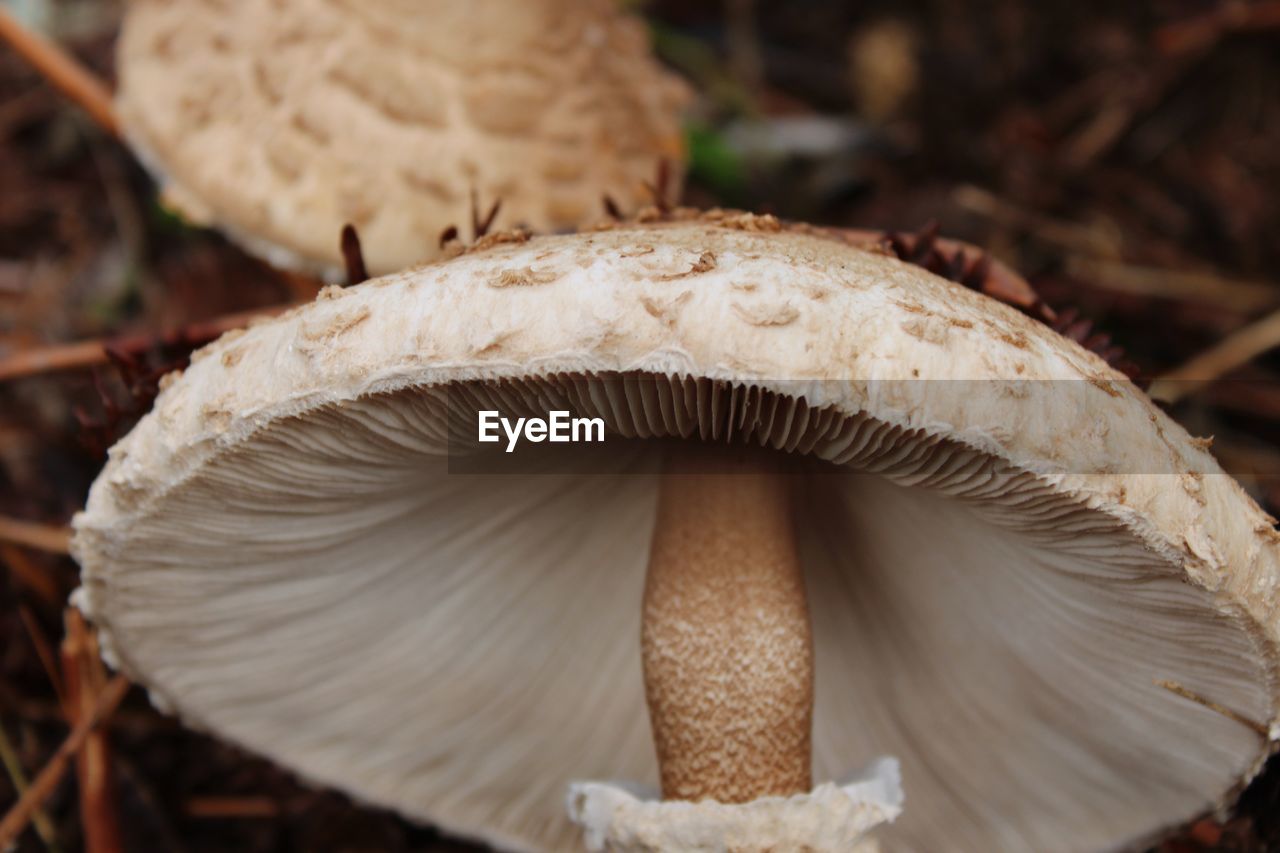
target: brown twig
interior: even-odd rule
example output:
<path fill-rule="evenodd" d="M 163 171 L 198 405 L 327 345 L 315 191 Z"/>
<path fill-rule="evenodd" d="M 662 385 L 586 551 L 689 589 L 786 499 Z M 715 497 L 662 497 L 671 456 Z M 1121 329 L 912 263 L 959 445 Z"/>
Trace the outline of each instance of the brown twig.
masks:
<path fill-rule="evenodd" d="M 477 191 L 473 188 L 471 192 L 471 211 L 473 240 L 478 240 L 489 232 L 501 208 L 502 202 L 501 197 L 495 200 L 485 215 L 481 216 Z"/>
<path fill-rule="evenodd" d="M 103 719 L 109 716 L 121 702 L 131 686 L 123 675 L 117 675 L 104 687 L 90 713 L 84 715 L 29 787 L 0 822 L 0 849 L 7 849 L 27 826 L 33 815 L 53 793 L 64 775 L 69 761 L 81 748 L 88 737 Z"/>
<path fill-rule="evenodd" d="M 1053 219 L 1005 200 L 986 190 L 972 185 L 961 185 L 952 192 L 952 199 L 958 207 L 983 216 L 1011 228 L 1024 232 L 1042 242 L 1097 257 L 1118 258 L 1121 254 L 1121 239 L 1116 233 L 1098 227 Z"/>
<path fill-rule="evenodd" d="M 147 349 L 169 338 L 181 337 L 194 343 L 211 341 L 225 332 L 245 326 L 255 318 L 276 315 L 294 306 L 290 304 L 273 306 L 227 315 L 210 320 L 192 323 L 175 332 L 155 334 L 139 334 L 22 350 L 0 361 L 0 381 L 7 381 L 45 373 L 87 368 L 109 362 L 108 349 L 126 352 Z"/>
<path fill-rule="evenodd" d="M 662 214 L 670 213 L 678 200 L 673 198 L 673 179 L 671 163 L 666 157 L 659 159 L 655 171 L 655 176 L 652 182 L 644 181 L 644 187 L 650 195 L 653 206 Z"/>
<path fill-rule="evenodd" d="M 1156 110 L 1191 73 L 1202 56 L 1203 52 L 1188 52 L 1169 57 L 1163 62 L 1150 63 L 1141 75 L 1113 80 L 1110 68 L 1101 72 L 1110 83 L 1102 89 L 1103 99 L 1083 127 L 1064 141 L 1059 150 L 1058 162 L 1070 172 L 1081 173 L 1111 151 L 1129 134 L 1142 118 Z"/>
<path fill-rule="evenodd" d="M 1219 306 L 1245 315 L 1276 306 L 1280 301 L 1280 290 L 1268 282 L 1229 279 L 1210 273 L 1139 266 L 1078 256 L 1069 256 L 1067 260 L 1066 273 L 1073 278 L 1087 281 L 1112 292 Z"/>
<path fill-rule="evenodd" d="M 189 798 L 184 807 L 185 814 L 190 817 L 208 819 L 275 818 L 280 812 L 280 806 L 275 800 L 264 796 L 200 796 Z"/>
<path fill-rule="evenodd" d="M 0 761 L 3 765 L 18 796 L 22 796 L 30 787 L 14 747 L 2 725 L 0 725 Z M 42 809 L 37 809 L 32 817 L 33 825 L 47 848 L 51 852 L 59 850 L 55 829 L 47 813 Z"/>
<path fill-rule="evenodd" d="M 95 75 L 54 42 L 26 28 L 4 8 L 0 6 L 0 39 L 6 42 L 52 85 L 87 112 L 102 129 L 114 136 L 119 136 L 119 128 L 108 87 Z"/>
<path fill-rule="evenodd" d="M 346 286 L 352 286 L 364 282 L 369 278 L 360 239 L 355 227 L 348 222 L 342 228 L 340 236 L 340 250 L 344 260 L 346 279 Z"/>
<path fill-rule="evenodd" d="M 1187 53 L 1203 52 L 1211 48 L 1223 38 L 1232 33 L 1267 30 L 1280 28 L 1280 1 L 1245 3 L 1233 2 L 1223 3 L 1203 14 L 1162 26 L 1155 33 L 1154 42 L 1158 50 L 1166 56 L 1175 56 Z"/>
<path fill-rule="evenodd" d="M 625 218 L 620 208 L 615 200 L 607 193 L 602 196 L 602 203 L 606 214 L 611 220 L 620 221 Z"/>
<path fill-rule="evenodd" d="M 0 542 L 12 544 L 58 554 L 68 554 L 71 535 L 70 527 L 63 526 L 51 526 L 0 516 Z"/>
<path fill-rule="evenodd" d="M 33 561 L 30 555 L 20 548 L 12 544 L 0 543 L 0 560 L 7 566 L 18 582 L 27 587 L 49 607 L 58 608 L 64 603 L 65 597 L 52 576 Z"/>
<path fill-rule="evenodd" d="M 1240 370 L 1229 380 L 1214 382 L 1203 394 L 1202 401 L 1209 406 L 1228 412 L 1233 412 L 1260 419 L 1280 423 L 1280 375 L 1251 365 Z M 1274 469 L 1280 473 L 1280 465 Z"/>
<path fill-rule="evenodd" d="M 1277 311 L 1233 333 L 1208 350 L 1196 356 L 1181 366 L 1163 375 L 1154 382 L 1149 392 L 1153 398 L 1170 403 L 1176 402 L 1190 393 L 1244 365 L 1257 356 L 1280 344 L 1280 311 Z"/>
<path fill-rule="evenodd" d="M 75 343 L 35 348 L 20 351 L 0 361 L 0 381 L 10 380 L 43 373 L 81 368 L 103 363 L 107 360 L 102 341 L 93 340 Z"/>
<path fill-rule="evenodd" d="M 21 620 L 43 668 L 52 686 L 59 703 L 65 711 L 67 705 L 67 698 L 62 679 L 59 674 L 52 648 L 31 611 L 26 605 L 19 605 L 19 612 Z"/>
<path fill-rule="evenodd" d="M 89 732 L 76 757 L 76 764 L 81 820 L 87 853 L 118 853 L 123 849 L 115 803 L 115 788 L 107 733 L 100 727 Z M 88 628 L 78 610 L 69 607 L 64 614 L 66 633 L 60 650 L 66 695 L 66 711 L 68 722 L 74 727 L 92 714 L 106 681 L 96 638 Z"/>

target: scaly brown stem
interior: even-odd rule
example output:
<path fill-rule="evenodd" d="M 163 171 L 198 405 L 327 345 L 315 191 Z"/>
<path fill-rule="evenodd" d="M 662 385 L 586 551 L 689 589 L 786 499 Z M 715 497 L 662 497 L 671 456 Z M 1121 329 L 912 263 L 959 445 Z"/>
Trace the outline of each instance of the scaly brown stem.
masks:
<path fill-rule="evenodd" d="M 663 476 L 644 598 L 642 648 L 646 694 L 659 760 L 663 799 L 741 803 L 770 795 L 787 796 L 810 791 L 813 691 L 812 636 L 791 519 L 787 483 L 774 460 L 756 450 L 731 455 L 694 447 L 673 452 Z"/>

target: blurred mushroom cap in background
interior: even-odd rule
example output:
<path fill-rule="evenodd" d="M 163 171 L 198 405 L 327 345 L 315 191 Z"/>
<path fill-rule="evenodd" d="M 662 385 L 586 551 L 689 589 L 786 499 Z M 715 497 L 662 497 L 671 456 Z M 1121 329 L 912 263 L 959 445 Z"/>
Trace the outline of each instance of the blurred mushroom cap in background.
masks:
<path fill-rule="evenodd" d="M 468 224 L 498 202 L 497 228 L 521 225 L 543 231 L 572 228 L 603 217 L 606 194 L 624 211 L 652 198 L 646 187 L 665 160 L 677 182 L 684 169 L 679 113 L 689 97 L 688 88 L 653 60 L 642 21 L 623 14 L 612 0 L 489 0 L 467 3 L 432 0 L 225 2 L 130 0 L 118 48 L 118 111 L 127 138 L 162 184 L 164 199 L 194 223 L 217 227 L 245 248 L 278 266 L 336 277 L 342 266 L 337 234 L 348 222 L 358 229 L 371 274 L 384 274 L 437 256 L 443 230 L 457 225 L 465 238 Z"/>

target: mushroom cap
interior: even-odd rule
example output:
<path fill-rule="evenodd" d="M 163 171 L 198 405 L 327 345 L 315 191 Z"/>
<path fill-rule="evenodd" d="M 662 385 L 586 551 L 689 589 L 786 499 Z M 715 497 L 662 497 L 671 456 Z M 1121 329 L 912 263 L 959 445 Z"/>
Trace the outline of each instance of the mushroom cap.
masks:
<path fill-rule="evenodd" d="M 683 158 L 679 113 L 688 98 L 687 88 L 653 61 L 642 22 L 622 14 L 613 0 L 518 0 L 459 3 L 448 0 L 282 0 L 270 3 L 242 0 L 214 3 L 129 0 L 118 48 L 118 111 L 126 137 L 161 183 L 166 200 L 197 224 L 217 226 L 243 246 L 279 266 L 334 276 L 342 269 L 337 236 L 347 222 L 358 228 L 370 273 L 379 275 L 436 257 L 441 231 L 471 222 L 473 190 L 482 209 L 501 200 L 496 226 L 562 230 L 600 217 L 605 193 L 626 210 L 650 199 L 644 186 L 664 159 L 678 176 Z"/>
<path fill-rule="evenodd" d="M 111 660 L 187 721 L 272 757 L 308 777 L 507 849 L 564 850 L 581 843 L 562 808 L 571 779 L 657 779 L 640 674 L 639 613 L 658 484 L 646 467 L 663 437 L 767 444 L 797 459 L 797 534 L 810 600 L 816 660 L 814 783 L 840 779 L 878 754 L 898 756 L 912 806 L 882 834 L 890 849 L 1102 849 L 1137 840 L 1224 800 L 1256 772 L 1279 734 L 1280 539 L 1269 519 L 1203 448 L 1101 359 L 1009 307 L 890 257 L 765 217 L 717 213 L 547 238 L 493 235 L 465 255 L 321 296 L 313 303 L 206 346 L 112 454 L 75 523 L 73 550 L 84 570 L 79 603 L 98 624 Z M 587 473 L 503 459 L 479 474 L 452 464 L 477 448 L 473 430 L 453 428 L 448 410 L 497 409 L 514 418 L 552 408 L 605 419 L 616 449 Z M 1157 683 L 1173 682 L 1232 714 L 1189 700 Z"/>

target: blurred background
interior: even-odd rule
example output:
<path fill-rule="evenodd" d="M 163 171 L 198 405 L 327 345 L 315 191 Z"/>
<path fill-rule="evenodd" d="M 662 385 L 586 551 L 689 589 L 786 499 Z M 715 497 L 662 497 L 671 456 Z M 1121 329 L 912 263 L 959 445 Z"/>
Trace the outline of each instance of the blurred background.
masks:
<path fill-rule="evenodd" d="M 1156 382 L 1168 411 L 1195 435 L 1214 437 L 1212 451 L 1273 515 L 1280 514 L 1280 306 L 1280 2 L 1085 2 L 1061 0 L 878 2 L 671 1 L 629 4 L 649 22 L 657 54 L 697 89 L 686 130 L 691 162 L 685 204 L 734 206 L 824 224 L 916 232 L 936 222 L 944 235 L 971 241 L 1025 274 L 1045 303 L 1123 347 L 1143 379 L 1196 376 L 1201 382 Z M 314 296 L 315 283 L 273 271 L 210 232 L 189 228 L 158 205 L 154 187 L 126 149 L 65 100 L 8 47 L 0 44 L 0 518 L 0 814 L 46 766 L 76 718 L 77 694 L 97 695 L 106 683 L 83 625 L 64 625 L 64 600 L 76 583 L 75 565 L 65 554 L 65 528 L 115 439 L 149 406 L 157 377 L 242 312 Z M 301 785 L 284 771 L 180 727 L 132 691 L 106 724 L 112 747 L 91 753 L 114 788 L 113 812 L 128 850 L 472 850 L 389 815 Z M 110 83 L 120 6 L 110 0 L 8 0 L 1 5 L 26 25 L 53 38 Z M 1228 817 L 1204 816 L 1162 844 L 1161 851 L 1280 850 L 1280 768 L 1274 760 Z M 76 850 L 82 847 L 85 771 L 71 768 L 47 798 L 18 850 Z M 107 359 L 101 340 L 127 346 L 130 358 Z"/>

